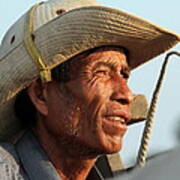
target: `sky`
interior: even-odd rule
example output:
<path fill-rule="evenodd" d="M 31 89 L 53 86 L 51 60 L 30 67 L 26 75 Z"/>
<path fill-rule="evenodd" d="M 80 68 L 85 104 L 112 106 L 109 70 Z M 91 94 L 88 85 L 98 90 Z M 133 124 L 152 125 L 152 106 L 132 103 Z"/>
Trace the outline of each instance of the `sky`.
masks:
<path fill-rule="evenodd" d="M 155 122 L 149 148 L 149 156 L 168 150 L 177 146 L 180 144 L 180 77 L 180 59 L 175 56 L 172 56 L 169 62 L 168 68 L 158 104 L 157 111 L 155 115 Z M 180 25 L 179 21 L 180 17 L 180 1 L 178 0 L 115 0 L 98 0 L 98 2 L 104 5 L 119 9 L 138 16 L 180 34 Z M 152 94 L 156 84 L 160 69 L 166 53 L 141 66 L 132 72 L 129 84 L 133 92 L 137 94 L 144 94 L 150 103 Z M 3 1 L 0 1 L 0 42 L 8 28 L 24 13 L 34 4 L 42 1 L 36 0 L 7 0 Z M 136 161 L 137 156 L 144 127 L 144 122 L 136 125 L 132 125 L 129 129 L 124 139 L 124 147 L 120 154 L 126 167 L 132 166 Z M 180 51 L 180 45 L 176 45 L 172 50 Z"/>

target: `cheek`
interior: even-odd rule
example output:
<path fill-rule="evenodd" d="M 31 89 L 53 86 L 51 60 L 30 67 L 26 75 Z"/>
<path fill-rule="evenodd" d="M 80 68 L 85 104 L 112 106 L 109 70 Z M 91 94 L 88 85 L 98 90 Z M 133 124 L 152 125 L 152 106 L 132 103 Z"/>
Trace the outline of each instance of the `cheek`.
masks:
<path fill-rule="evenodd" d="M 48 108 L 48 115 L 46 119 L 47 128 L 52 129 L 50 130 L 57 134 L 56 135 L 60 133 L 61 134 L 71 134 L 77 131 L 78 126 L 79 122 L 79 113 L 80 109 L 75 101 L 75 99 L 66 97 L 67 98 L 59 97 L 58 94 L 55 98 L 54 97 L 50 103 L 49 101 Z"/>
<path fill-rule="evenodd" d="M 112 93 L 112 84 L 111 80 L 108 80 L 104 81 L 100 79 L 94 79 L 96 80 L 89 81 L 89 82 L 84 84 L 82 87 L 82 94 L 86 101 L 91 102 L 95 100 L 93 99 L 98 99 L 100 101 L 105 101 L 109 100 L 110 97 Z"/>
<path fill-rule="evenodd" d="M 78 99 L 82 99 L 79 102 L 79 106 L 81 110 L 80 122 L 82 126 L 83 126 L 85 130 L 88 130 L 88 128 L 97 128 L 97 126 L 101 126 L 100 123 L 102 122 L 98 122 L 94 123 L 102 114 L 106 110 L 106 106 L 109 101 L 112 91 L 110 86 L 107 82 L 107 85 L 103 83 L 97 81 L 92 84 L 91 85 L 87 84 L 83 86 L 79 90 L 81 89 L 81 97 Z"/>

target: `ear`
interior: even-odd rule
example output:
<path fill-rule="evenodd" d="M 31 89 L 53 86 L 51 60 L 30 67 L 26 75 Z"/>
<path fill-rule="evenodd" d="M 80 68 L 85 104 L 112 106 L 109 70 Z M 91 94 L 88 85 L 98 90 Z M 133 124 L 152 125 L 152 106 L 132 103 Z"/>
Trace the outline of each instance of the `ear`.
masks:
<path fill-rule="evenodd" d="M 47 96 L 46 90 L 47 92 L 46 84 L 44 84 L 41 82 L 37 80 L 37 81 L 31 83 L 31 85 L 29 86 L 27 91 L 30 98 L 32 102 L 36 108 L 38 112 L 42 114 L 43 116 L 47 116 L 48 114 L 48 109 L 46 101 L 46 94 Z"/>

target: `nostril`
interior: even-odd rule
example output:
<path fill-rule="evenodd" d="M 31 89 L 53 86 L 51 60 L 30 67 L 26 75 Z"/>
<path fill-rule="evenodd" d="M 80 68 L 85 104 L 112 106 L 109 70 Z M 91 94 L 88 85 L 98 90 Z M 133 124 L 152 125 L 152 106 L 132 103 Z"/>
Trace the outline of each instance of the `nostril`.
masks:
<path fill-rule="evenodd" d="M 123 105 L 129 104 L 129 101 L 127 99 L 123 98 L 119 99 L 116 100 Z"/>

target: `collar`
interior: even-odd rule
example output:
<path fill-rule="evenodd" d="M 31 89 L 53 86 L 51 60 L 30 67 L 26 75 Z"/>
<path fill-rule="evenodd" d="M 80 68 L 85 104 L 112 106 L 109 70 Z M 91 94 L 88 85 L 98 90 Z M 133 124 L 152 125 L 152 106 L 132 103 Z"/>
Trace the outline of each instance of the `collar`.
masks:
<path fill-rule="evenodd" d="M 42 179 L 51 180 L 61 180 L 55 169 L 40 145 L 37 140 L 33 133 L 34 132 L 28 131 L 23 135 L 15 145 L 17 153 L 21 162 L 21 164 L 26 173 L 30 180 L 38 180 Z M 94 167 L 93 167 L 87 179 L 100 180 L 104 179 L 103 178 L 96 166 Z"/>
<path fill-rule="evenodd" d="M 47 157 L 45 153 L 42 149 L 40 145 L 36 139 L 32 132 L 26 132 L 22 138 L 16 143 L 16 150 L 18 154 L 23 167 L 23 168 L 27 174 L 30 180 L 38 180 L 42 179 L 51 180 L 60 180 L 59 176 L 56 171 L 52 164 Z"/>

